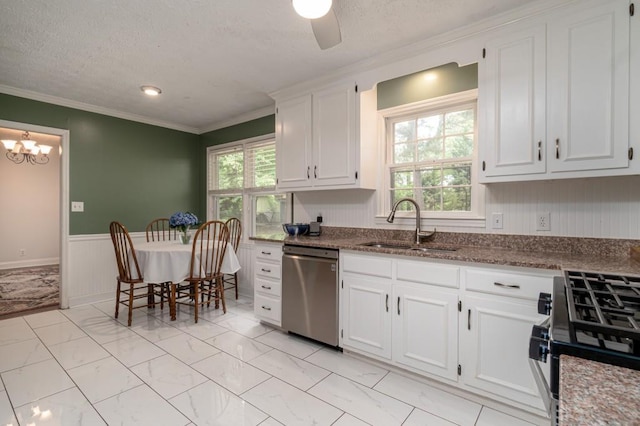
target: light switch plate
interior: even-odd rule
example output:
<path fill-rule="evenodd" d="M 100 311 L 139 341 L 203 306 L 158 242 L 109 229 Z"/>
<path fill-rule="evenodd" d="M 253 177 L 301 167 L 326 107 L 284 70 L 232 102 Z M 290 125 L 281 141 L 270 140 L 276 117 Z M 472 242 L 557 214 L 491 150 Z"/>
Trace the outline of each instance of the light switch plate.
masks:
<path fill-rule="evenodd" d="M 503 229 L 503 214 L 501 213 L 493 213 L 492 216 L 492 228 L 495 229 Z"/>
<path fill-rule="evenodd" d="M 84 212 L 84 202 L 76 201 L 72 201 L 71 206 L 71 211 L 74 212 Z"/>

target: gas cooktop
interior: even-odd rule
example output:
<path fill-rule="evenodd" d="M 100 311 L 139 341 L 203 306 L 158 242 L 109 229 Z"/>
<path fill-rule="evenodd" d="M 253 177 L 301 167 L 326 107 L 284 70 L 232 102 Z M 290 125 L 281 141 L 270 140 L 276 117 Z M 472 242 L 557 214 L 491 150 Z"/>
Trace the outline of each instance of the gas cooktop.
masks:
<path fill-rule="evenodd" d="M 565 284 L 570 336 L 572 342 L 635 355 L 640 355 L 640 277 L 632 277 L 617 275 L 570 271 L 565 271 Z"/>

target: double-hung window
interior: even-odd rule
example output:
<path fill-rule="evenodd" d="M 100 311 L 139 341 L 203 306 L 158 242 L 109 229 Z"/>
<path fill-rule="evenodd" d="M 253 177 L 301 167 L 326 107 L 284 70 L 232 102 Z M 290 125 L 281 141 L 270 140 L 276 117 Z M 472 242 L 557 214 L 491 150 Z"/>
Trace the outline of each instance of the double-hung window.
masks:
<path fill-rule="evenodd" d="M 285 194 L 275 193 L 276 176 L 275 165 L 275 140 L 271 137 L 250 140 L 219 146 L 209 147 L 208 152 L 208 218 L 225 221 L 232 217 L 241 219 L 243 226 L 243 234 L 263 238 L 282 236 L 282 223 L 289 222 L 290 198 Z"/>
<path fill-rule="evenodd" d="M 423 217 L 443 219 L 477 218 L 481 216 L 479 210 L 481 206 L 482 189 L 476 182 L 475 174 L 476 120 L 476 90 L 459 95 L 455 95 L 400 108 L 390 109 L 381 113 L 385 123 L 386 169 L 386 181 L 385 194 L 382 203 L 384 212 L 388 212 L 397 201 L 403 198 L 412 198 L 420 205 Z M 398 211 L 414 210 L 411 203 L 403 203 L 398 206 Z"/>

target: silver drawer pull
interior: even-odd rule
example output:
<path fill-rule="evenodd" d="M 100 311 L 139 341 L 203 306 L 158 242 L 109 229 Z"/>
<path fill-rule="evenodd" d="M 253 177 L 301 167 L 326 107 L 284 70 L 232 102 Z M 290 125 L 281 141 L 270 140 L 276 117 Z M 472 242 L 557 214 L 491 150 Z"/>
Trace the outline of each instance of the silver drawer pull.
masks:
<path fill-rule="evenodd" d="M 519 289 L 520 287 L 520 285 L 514 284 L 506 284 L 498 282 L 494 282 L 494 285 L 497 286 L 505 288 Z"/>
<path fill-rule="evenodd" d="M 270 290 L 273 288 L 270 286 L 261 285 L 262 288 L 265 289 Z"/>
<path fill-rule="evenodd" d="M 269 252 L 262 251 L 261 253 L 264 255 L 270 255 L 273 253 Z"/>
<path fill-rule="evenodd" d="M 269 311 L 271 311 L 271 307 L 268 307 L 263 305 L 262 308 L 263 309 Z"/>
<path fill-rule="evenodd" d="M 261 268 L 261 271 L 267 273 L 271 273 L 271 270 L 269 269 Z"/>

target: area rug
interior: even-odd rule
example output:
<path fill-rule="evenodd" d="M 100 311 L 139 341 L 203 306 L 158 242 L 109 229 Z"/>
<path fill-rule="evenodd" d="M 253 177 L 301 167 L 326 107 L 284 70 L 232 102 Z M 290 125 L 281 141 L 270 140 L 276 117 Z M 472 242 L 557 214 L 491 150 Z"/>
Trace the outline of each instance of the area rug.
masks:
<path fill-rule="evenodd" d="M 59 286 L 60 280 L 59 265 L 49 265 L 43 266 L 24 268 L 0 270 L 0 318 L 19 312 L 38 310 L 49 307 L 55 307 L 59 306 Z"/>

